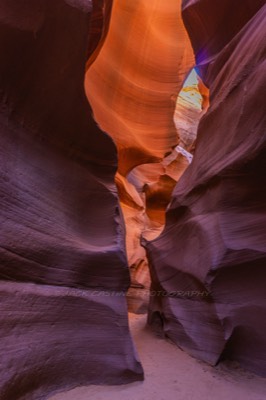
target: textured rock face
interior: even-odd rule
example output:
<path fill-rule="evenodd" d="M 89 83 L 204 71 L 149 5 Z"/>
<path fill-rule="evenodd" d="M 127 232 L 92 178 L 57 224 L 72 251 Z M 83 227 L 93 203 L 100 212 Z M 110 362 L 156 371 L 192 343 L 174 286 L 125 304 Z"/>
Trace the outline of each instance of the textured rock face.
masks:
<path fill-rule="evenodd" d="M 154 328 L 160 329 L 180 346 L 196 357 L 214 364 L 224 357 L 239 361 L 242 366 L 266 376 L 266 307 L 265 284 L 266 239 L 265 146 L 265 112 L 262 106 L 266 89 L 265 70 L 265 26 L 266 8 L 263 1 L 222 1 L 203 1 L 184 1 L 183 8 L 184 20 L 190 34 L 198 62 L 198 70 L 210 90 L 210 108 L 200 123 L 193 162 L 177 184 L 166 218 L 166 226 L 160 237 L 146 245 L 151 266 L 153 295 L 150 302 L 149 321 Z"/>
<path fill-rule="evenodd" d="M 144 378 L 128 329 L 125 294 L 130 282 L 127 257 L 133 270 L 133 285 L 138 288 L 149 284 L 144 251 L 138 246 L 142 233 L 149 240 L 159 233 L 164 222 L 164 212 L 176 182 L 189 164 L 188 155 L 176 145 L 180 142 L 189 151 L 193 151 L 193 140 L 178 137 L 173 119 L 175 100 L 185 76 L 193 65 L 193 54 L 180 15 L 180 0 L 94 0 L 27 0 L 22 3 L 15 0 L 0 0 L 0 50 L 4 57 L 0 65 L 0 135 L 1 189 L 0 288 L 1 309 L 0 322 L 0 400 L 36 400 L 48 397 L 52 392 L 90 383 L 124 383 Z M 160 237 L 147 244 L 151 268 L 152 282 L 149 321 L 190 353 L 213 364 L 223 357 L 233 358 L 257 372 L 266 374 L 265 330 L 266 326 L 265 271 L 265 193 L 263 187 L 265 166 L 265 116 L 261 109 L 265 87 L 264 1 L 237 1 L 189 0 L 183 2 L 184 21 L 191 37 L 198 64 L 197 70 L 211 91 L 211 107 L 201 122 L 194 160 L 176 188 L 167 216 L 166 227 Z M 99 129 L 92 116 L 88 98 L 99 125 L 111 135 L 118 149 L 120 170 L 117 174 L 117 152 L 113 141 Z M 125 250 L 125 233 L 118 200 L 115 178 L 129 233 Z M 186 127 L 178 115 L 177 130 L 186 132 Z M 186 115 L 193 121 L 195 109 Z M 84 91 L 85 64 L 87 71 Z"/>
<path fill-rule="evenodd" d="M 194 62 L 193 54 L 187 33 L 181 18 L 181 0 L 152 0 L 148 2 L 144 0 L 130 1 L 114 0 L 110 29 L 100 53 L 92 67 L 88 71 L 86 75 L 85 87 L 97 121 L 102 128 L 113 138 L 117 146 L 119 154 L 119 172 L 124 176 L 138 165 L 158 161 L 178 143 L 177 135 L 173 120 L 175 100 L 185 77 Z"/>
<path fill-rule="evenodd" d="M 28 0 L 21 3 L 14 0 L 0 2 L 0 47 L 3 58 L 0 67 L 1 110 L 0 114 L 1 200 L 0 296 L 1 300 L 0 331 L 0 396 L 1 400 L 32 399 L 46 398 L 51 392 L 80 384 L 97 383 L 121 383 L 142 379 L 142 369 L 137 359 L 128 329 L 125 293 L 129 285 L 129 275 L 126 258 L 123 227 L 114 180 L 117 159 L 115 147 L 111 139 L 98 128 L 91 115 L 91 110 L 84 92 L 84 72 L 86 63 L 93 50 L 98 53 L 110 14 L 111 3 L 105 2 L 106 15 L 95 7 L 91 20 L 90 13 L 93 5 L 91 1 L 42 1 Z"/>
<path fill-rule="evenodd" d="M 145 251 L 140 245 L 140 236 L 145 233 L 150 238 L 154 238 L 161 231 L 164 221 L 165 208 L 169 201 L 171 192 L 176 182 L 168 173 L 168 169 L 162 164 L 164 159 L 180 142 L 173 119 L 176 98 L 186 75 L 193 66 L 194 60 L 192 48 L 181 17 L 181 0 L 140 0 L 134 1 L 114 0 L 110 28 L 100 53 L 91 68 L 87 71 L 85 83 L 86 92 L 93 109 L 95 117 L 100 126 L 113 138 L 118 150 L 119 167 L 116 181 L 127 229 L 127 252 L 133 282 L 138 281 L 148 289 L 149 283 Z M 188 165 L 179 154 L 177 165 L 181 171 Z"/>

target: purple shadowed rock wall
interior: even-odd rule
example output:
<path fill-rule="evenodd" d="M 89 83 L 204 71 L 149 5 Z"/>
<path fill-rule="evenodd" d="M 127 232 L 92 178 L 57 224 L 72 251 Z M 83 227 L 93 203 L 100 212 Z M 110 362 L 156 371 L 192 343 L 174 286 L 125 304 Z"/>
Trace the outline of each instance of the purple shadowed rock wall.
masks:
<path fill-rule="evenodd" d="M 183 18 L 191 38 L 197 61 L 197 70 L 210 90 L 210 108 L 200 122 L 194 159 L 176 186 L 173 197 L 167 212 L 165 229 L 158 238 L 146 244 L 151 270 L 153 295 L 150 300 L 149 313 L 149 323 L 195 357 L 213 364 L 224 358 L 238 360 L 242 366 L 262 375 L 266 375 L 266 267 L 266 202 L 265 177 L 266 163 L 265 142 L 266 113 L 264 109 L 266 88 L 265 56 L 266 52 L 266 8 L 263 1 L 238 1 L 188 0 L 183 2 Z"/>
<path fill-rule="evenodd" d="M 114 179 L 117 165 L 116 149 L 111 139 L 99 129 L 93 118 L 84 90 L 85 65 L 94 50 L 99 52 L 99 43 L 106 31 L 112 3 L 107 0 L 105 6 L 106 14 L 100 12 L 99 2 L 66 0 L 27 0 L 21 4 L 15 0 L 5 0 L 0 3 L 0 49 L 2 56 L 0 66 L 0 152 L 1 172 L 0 305 L 0 396 L 1 400 L 44 399 L 53 392 L 82 384 L 97 383 L 109 383 L 118 384 L 143 379 L 143 372 L 133 346 L 128 328 L 126 298 L 120 293 L 126 292 L 130 282 L 125 250 L 123 227 Z"/>

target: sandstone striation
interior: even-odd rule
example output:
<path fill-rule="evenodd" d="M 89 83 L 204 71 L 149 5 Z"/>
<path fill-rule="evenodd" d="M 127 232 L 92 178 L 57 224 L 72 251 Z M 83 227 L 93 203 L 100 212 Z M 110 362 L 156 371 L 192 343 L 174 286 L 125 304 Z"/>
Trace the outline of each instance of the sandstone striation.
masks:
<path fill-rule="evenodd" d="M 114 140 L 118 149 L 119 161 L 119 171 L 124 177 L 137 165 L 159 161 L 179 143 L 173 119 L 176 98 L 182 86 L 185 77 L 194 63 L 194 58 L 188 36 L 181 17 L 181 0 L 152 0 L 148 2 L 144 0 L 130 1 L 114 0 L 109 30 L 99 55 L 86 75 L 85 86 L 96 119 L 99 124 Z"/>
<path fill-rule="evenodd" d="M 225 358 L 239 361 L 244 367 L 266 376 L 266 327 L 265 264 L 266 254 L 265 131 L 266 115 L 262 107 L 266 88 L 265 71 L 265 0 L 183 0 L 183 21 L 181 17 L 181 0 L 24 0 L 0 0 L 0 51 L 4 56 L 0 65 L 0 200 L 1 204 L 0 271 L 0 400 L 41 400 L 58 391 L 89 384 L 121 384 L 143 379 L 143 372 L 128 329 L 127 306 L 136 313 L 144 312 L 151 283 L 148 321 L 153 328 L 199 359 L 215 364 Z M 193 73 L 194 53 L 197 64 Z"/>
<path fill-rule="evenodd" d="M 86 73 L 85 86 L 87 95 L 97 121 L 102 129 L 112 137 L 118 150 L 118 172 L 116 179 L 127 232 L 127 253 L 133 285 L 138 283 L 148 290 L 150 282 L 147 271 L 147 263 L 145 251 L 140 245 L 141 235 L 152 238 L 159 234 L 164 224 L 165 209 L 170 200 L 172 190 L 176 182 L 163 164 L 169 162 L 164 158 L 172 154 L 171 163 L 177 154 L 174 149 L 179 143 L 179 136 L 173 119 L 176 99 L 185 78 L 194 63 L 193 51 L 181 17 L 181 0 L 142 0 L 132 1 L 114 0 L 109 30 L 98 57 Z M 177 161 L 177 170 L 183 171 L 188 164 L 180 154 Z"/>
<path fill-rule="evenodd" d="M 44 399 L 52 392 L 83 384 L 96 383 L 123 383 L 143 379 L 143 372 L 129 334 L 125 294 L 130 282 L 124 239 L 124 230 L 114 178 L 117 167 L 116 149 L 111 139 L 99 129 L 93 118 L 84 90 L 85 65 L 96 57 L 94 51 L 98 54 L 109 22 L 112 3 L 77 0 L 66 1 L 28 0 L 22 3 L 8 0 L 0 3 L 0 47 L 3 58 L 0 66 L 1 198 L 0 290 L 1 302 L 0 329 L 0 400 Z"/>
<path fill-rule="evenodd" d="M 225 358 L 238 361 L 242 366 L 262 375 L 266 375 L 266 307 L 265 284 L 266 239 L 265 144 L 265 111 L 263 107 L 266 88 L 265 59 L 265 27 L 266 7 L 263 1 L 188 1 L 183 1 L 183 15 L 196 55 L 198 72 L 210 91 L 210 107 L 200 122 L 193 160 L 175 187 L 172 200 L 167 212 L 165 229 L 158 238 L 146 244 L 151 268 L 152 288 L 155 294 L 150 300 L 149 311 L 149 323 L 195 357 L 213 364 Z"/>

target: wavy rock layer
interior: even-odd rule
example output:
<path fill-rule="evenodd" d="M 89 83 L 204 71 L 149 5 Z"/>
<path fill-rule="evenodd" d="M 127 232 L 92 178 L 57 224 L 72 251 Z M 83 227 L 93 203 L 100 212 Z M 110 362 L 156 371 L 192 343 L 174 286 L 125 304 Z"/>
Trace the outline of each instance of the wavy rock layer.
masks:
<path fill-rule="evenodd" d="M 265 112 L 262 106 L 266 89 L 265 58 L 265 27 L 266 8 L 261 1 L 234 1 L 208 1 L 184 1 L 183 8 L 184 20 L 190 34 L 198 62 L 198 70 L 211 92 L 210 108 L 200 122 L 194 158 L 192 163 L 177 184 L 166 218 L 166 226 L 160 237 L 146 244 L 151 267 L 153 295 L 150 300 L 149 321 L 154 328 L 162 331 L 180 346 L 196 357 L 214 364 L 224 357 L 239 361 L 243 366 L 260 374 L 266 375 L 266 341 L 264 332 L 266 328 L 265 264 L 266 258 L 266 207 L 265 177 L 266 159 Z"/>
<path fill-rule="evenodd" d="M 16 0 L 0 2 L 0 50 L 5 55 L 0 66 L 1 109 L 0 116 L 1 142 L 1 239 L 0 294 L 1 300 L 0 333 L 0 396 L 1 400 L 32 399 L 46 398 L 50 393 L 80 384 L 97 383 L 123 383 L 143 378 L 142 367 L 137 359 L 128 329 L 125 293 L 130 282 L 125 250 L 123 226 L 114 180 L 117 159 L 115 147 L 111 139 L 98 128 L 91 115 L 91 111 L 84 90 L 84 70 L 88 56 L 86 50 L 99 52 L 99 44 L 104 36 L 111 3 L 105 2 L 106 16 L 94 7 L 93 19 L 89 18 L 93 3 L 86 1 L 43 1 L 26 0 L 21 7 Z"/>
<path fill-rule="evenodd" d="M 181 0 L 140 0 L 132 1 L 114 0 L 110 28 L 99 56 L 86 75 L 85 87 L 97 121 L 100 125 L 114 140 L 117 146 L 119 154 L 119 172 L 124 176 L 137 165 L 153 162 L 163 157 L 179 142 L 173 120 L 176 97 L 181 88 L 185 76 L 193 64 L 194 58 L 188 36 L 181 18 Z"/>
<path fill-rule="evenodd" d="M 165 209 L 176 181 L 167 175 L 166 168 L 160 163 L 178 145 L 179 139 L 173 118 L 176 98 L 181 88 L 186 75 L 193 65 L 194 57 L 190 42 L 181 17 L 181 0 L 140 0 L 134 1 L 114 0 L 110 28 L 98 57 L 86 74 L 85 86 L 87 95 L 98 123 L 113 139 L 118 149 L 119 174 L 115 177 L 127 229 L 127 252 L 133 283 L 137 280 L 142 286 L 148 288 L 150 282 L 148 277 L 145 251 L 140 245 L 140 237 L 146 231 L 153 239 L 163 227 Z M 186 161 L 179 156 L 177 163 L 181 171 L 187 166 Z"/>

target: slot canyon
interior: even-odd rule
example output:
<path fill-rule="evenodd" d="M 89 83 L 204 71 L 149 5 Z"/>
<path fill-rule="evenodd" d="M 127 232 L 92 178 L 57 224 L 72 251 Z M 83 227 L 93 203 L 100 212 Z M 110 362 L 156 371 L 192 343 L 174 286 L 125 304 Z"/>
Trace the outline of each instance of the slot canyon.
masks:
<path fill-rule="evenodd" d="M 1 172 L 0 177 L 1 224 L 0 237 L 0 400 L 54 400 L 117 399 L 200 400 L 229 399 L 226 386 L 220 397 L 211 395 L 167 392 L 167 383 L 153 382 L 143 395 L 140 386 L 151 379 L 141 352 L 155 343 L 150 351 L 161 360 L 157 379 L 167 379 L 168 369 L 178 376 L 180 368 L 200 371 L 198 377 L 191 372 L 191 384 L 197 386 L 202 374 L 237 374 L 253 382 L 245 400 L 266 400 L 266 114 L 266 3 L 262 0 L 0 0 L 0 139 Z M 63 394 L 74 388 L 102 387 L 108 397 L 97 397 L 96 393 Z M 131 395 L 116 392 L 117 388 L 131 386 Z M 152 393 L 152 384 L 162 387 L 161 397 Z M 239 398 L 247 389 L 243 386 L 231 398 Z M 180 356 L 185 365 L 175 364 Z M 216 369 L 228 364 L 226 371 Z"/>

